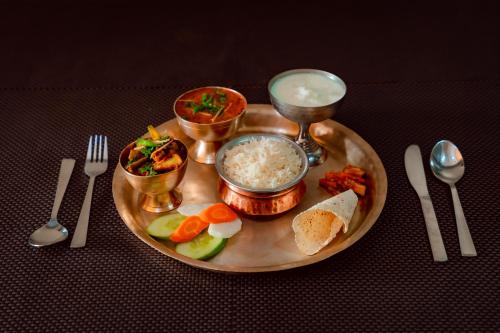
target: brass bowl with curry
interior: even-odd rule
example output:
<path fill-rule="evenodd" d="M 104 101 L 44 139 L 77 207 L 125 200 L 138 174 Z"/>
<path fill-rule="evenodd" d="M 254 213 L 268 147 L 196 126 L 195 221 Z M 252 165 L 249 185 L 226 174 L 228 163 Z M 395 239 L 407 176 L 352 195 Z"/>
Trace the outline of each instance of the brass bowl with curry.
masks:
<path fill-rule="evenodd" d="M 221 147 L 223 141 L 233 136 L 237 130 L 245 113 L 247 102 L 244 96 L 235 90 L 225 87 L 210 86 L 206 87 L 198 88 L 186 92 L 179 96 L 174 103 L 174 111 L 179 126 L 186 135 L 196 141 L 189 147 L 189 156 L 196 162 L 207 164 L 215 164 L 217 150 Z"/>
<path fill-rule="evenodd" d="M 188 160 L 186 147 L 181 141 L 168 136 L 161 136 L 151 125 L 148 129 L 151 137 L 142 137 L 127 145 L 120 154 L 119 160 L 119 164 L 127 180 L 132 187 L 143 195 L 141 202 L 141 206 L 145 211 L 156 213 L 169 211 L 175 209 L 181 204 L 182 198 L 181 192 L 176 188 L 182 180 L 186 171 Z"/>

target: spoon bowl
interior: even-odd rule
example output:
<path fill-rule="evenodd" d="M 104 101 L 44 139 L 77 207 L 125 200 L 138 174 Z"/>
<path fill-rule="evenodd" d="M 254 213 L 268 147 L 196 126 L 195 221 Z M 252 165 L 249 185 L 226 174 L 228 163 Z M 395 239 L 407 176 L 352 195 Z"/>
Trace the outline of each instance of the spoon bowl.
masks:
<path fill-rule="evenodd" d="M 432 171 L 435 176 L 442 181 L 449 184 L 453 184 L 460 180 L 464 173 L 465 169 L 463 157 L 458 148 L 458 147 L 448 140 L 442 140 L 437 142 L 431 152 L 430 165 Z"/>
<path fill-rule="evenodd" d="M 57 219 L 50 219 L 49 222 L 36 230 L 30 235 L 29 242 L 30 245 L 36 247 L 41 247 L 51 245 L 63 241 L 67 238 L 69 233 L 67 229 L 62 225 L 58 223 Z"/>
<path fill-rule="evenodd" d="M 438 179 L 450 185 L 453 201 L 460 246 L 462 256 L 476 256 L 477 254 L 463 211 L 459 198 L 455 183 L 461 179 L 465 170 L 463 157 L 458 148 L 451 142 L 447 140 L 441 140 L 435 144 L 432 150 L 430 158 L 430 166 L 433 173 Z"/>

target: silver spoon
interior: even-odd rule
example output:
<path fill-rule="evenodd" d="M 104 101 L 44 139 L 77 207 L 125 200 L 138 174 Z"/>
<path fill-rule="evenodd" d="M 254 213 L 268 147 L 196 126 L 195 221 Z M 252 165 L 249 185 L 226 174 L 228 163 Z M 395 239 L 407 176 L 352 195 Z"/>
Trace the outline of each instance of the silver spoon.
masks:
<path fill-rule="evenodd" d="M 57 214 L 72 173 L 75 163 L 75 159 L 63 159 L 61 163 L 56 193 L 53 207 L 51 217 L 48 223 L 33 232 L 29 239 L 29 245 L 36 247 L 41 247 L 54 244 L 62 241 L 67 238 L 69 233 L 67 229 L 57 221 Z"/>
<path fill-rule="evenodd" d="M 458 148 L 451 142 L 447 140 L 441 140 L 435 144 L 432 150 L 430 160 L 431 169 L 434 175 L 440 180 L 450 185 L 452 195 L 457 226 L 460 246 L 462 256 L 477 256 L 477 254 L 463 211 L 459 198 L 455 183 L 461 179 L 464 173 L 464 163 L 463 158 Z"/>

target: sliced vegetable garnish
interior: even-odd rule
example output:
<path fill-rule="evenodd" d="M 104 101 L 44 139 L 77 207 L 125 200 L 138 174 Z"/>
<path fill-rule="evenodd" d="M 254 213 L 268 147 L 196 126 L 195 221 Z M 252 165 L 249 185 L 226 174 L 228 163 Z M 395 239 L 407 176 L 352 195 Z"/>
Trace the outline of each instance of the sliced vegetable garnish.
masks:
<path fill-rule="evenodd" d="M 226 205 L 222 203 L 217 203 L 208 207 L 199 213 L 200 218 L 204 221 L 208 223 L 221 223 L 230 222 L 238 218 L 237 214 Z"/>
<path fill-rule="evenodd" d="M 157 147 L 157 145 L 152 141 L 148 139 L 140 138 L 139 137 L 136 141 L 136 147 L 141 149 L 140 150 L 141 154 L 145 157 L 149 158 L 152 153 Z"/>
<path fill-rule="evenodd" d="M 160 135 L 159 133 L 154 126 L 150 125 L 148 125 L 147 128 L 150 135 L 153 140 L 158 140 L 160 139 Z"/>
<path fill-rule="evenodd" d="M 157 145 L 151 140 L 143 138 L 139 138 L 136 140 L 136 144 L 137 146 L 152 147 L 156 147 Z"/>
<path fill-rule="evenodd" d="M 210 259 L 221 251 L 224 247 L 228 239 L 222 238 L 214 237 L 208 234 L 208 232 L 203 232 L 192 240 L 188 242 L 181 243 L 176 245 L 175 251 L 180 254 L 184 255 L 193 259 L 203 260 Z"/>
<path fill-rule="evenodd" d="M 177 212 L 186 216 L 194 215 L 198 215 L 202 210 L 212 205 L 212 203 L 203 203 L 199 204 L 191 204 L 183 205 L 178 208 L 177 207 Z"/>
<path fill-rule="evenodd" d="M 190 216 L 186 218 L 170 236 L 170 240 L 180 243 L 182 242 L 186 242 L 191 240 L 204 230 L 204 229 L 208 227 L 208 223 L 200 219 L 198 216 L 194 215 L 195 216 Z"/>
<path fill-rule="evenodd" d="M 146 230 L 148 234 L 154 237 L 162 239 L 168 239 L 170 236 L 179 226 L 186 218 L 186 216 L 179 214 L 170 214 L 163 216 L 159 217 L 152 221 L 150 225 L 148 226 Z"/>
<path fill-rule="evenodd" d="M 215 223 L 211 223 L 208 228 L 208 232 L 211 236 L 216 237 L 225 238 L 229 238 L 233 236 L 241 230 L 242 225 L 242 221 L 238 218 L 230 222 L 220 223 L 213 224 Z"/>

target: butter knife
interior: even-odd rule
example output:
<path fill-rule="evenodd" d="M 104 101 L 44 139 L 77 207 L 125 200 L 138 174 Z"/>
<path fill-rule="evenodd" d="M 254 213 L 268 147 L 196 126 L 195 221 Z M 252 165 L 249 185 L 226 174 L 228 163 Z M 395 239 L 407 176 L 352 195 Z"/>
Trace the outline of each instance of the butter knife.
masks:
<path fill-rule="evenodd" d="M 447 256 L 435 213 L 427 187 L 426 180 L 422 158 L 419 146 L 415 145 L 411 145 L 406 149 L 405 156 L 405 167 L 407 175 L 411 184 L 419 196 L 423 212 L 424 217 L 429 240 L 433 256 L 434 261 L 447 261 Z"/>

